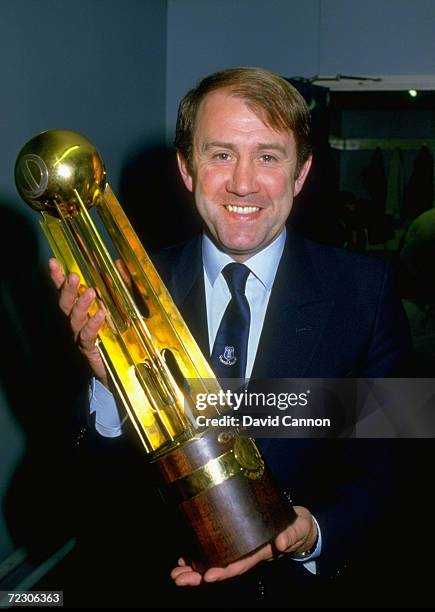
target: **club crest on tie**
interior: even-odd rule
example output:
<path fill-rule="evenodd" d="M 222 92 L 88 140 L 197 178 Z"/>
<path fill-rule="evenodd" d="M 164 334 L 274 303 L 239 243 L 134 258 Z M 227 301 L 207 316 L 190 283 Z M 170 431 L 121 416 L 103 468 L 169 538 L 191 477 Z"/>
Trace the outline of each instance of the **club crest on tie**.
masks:
<path fill-rule="evenodd" d="M 237 360 L 237 357 L 235 357 L 235 348 L 232 346 L 225 346 L 223 354 L 219 355 L 219 359 L 222 364 L 229 366 L 231 366 L 235 364 Z"/>

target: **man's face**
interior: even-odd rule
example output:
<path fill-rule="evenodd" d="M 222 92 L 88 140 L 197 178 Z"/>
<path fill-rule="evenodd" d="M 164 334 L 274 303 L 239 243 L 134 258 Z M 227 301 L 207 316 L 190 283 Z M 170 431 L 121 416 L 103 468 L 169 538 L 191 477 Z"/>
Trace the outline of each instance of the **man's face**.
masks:
<path fill-rule="evenodd" d="M 305 163 L 298 177 L 294 177 L 297 159 L 294 135 L 288 132 L 278 132 L 264 124 L 258 116 L 248 108 L 244 100 L 231 96 L 226 90 L 218 90 L 206 96 L 199 109 L 193 143 L 193 171 L 191 172 L 184 158 L 179 155 L 179 166 L 186 187 L 194 193 L 196 205 L 209 235 L 220 248 L 229 254 L 237 261 L 242 262 L 264 248 L 280 234 L 292 207 L 294 197 L 301 189 L 309 170 L 311 159 Z"/>

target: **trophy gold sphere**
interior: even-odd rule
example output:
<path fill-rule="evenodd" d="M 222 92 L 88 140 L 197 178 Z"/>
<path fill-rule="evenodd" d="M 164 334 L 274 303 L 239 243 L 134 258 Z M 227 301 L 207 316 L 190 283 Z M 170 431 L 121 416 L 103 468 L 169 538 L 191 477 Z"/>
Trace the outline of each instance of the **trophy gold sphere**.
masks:
<path fill-rule="evenodd" d="M 66 130 L 49 130 L 36 136 L 26 143 L 19 153 L 15 167 L 15 179 L 18 192 L 26 203 L 35 210 L 58 216 L 58 206 L 63 214 L 74 215 L 79 208 L 79 197 L 87 208 L 91 208 L 103 192 L 106 184 L 106 173 L 104 164 L 97 150 L 91 142 L 79 133 Z"/>

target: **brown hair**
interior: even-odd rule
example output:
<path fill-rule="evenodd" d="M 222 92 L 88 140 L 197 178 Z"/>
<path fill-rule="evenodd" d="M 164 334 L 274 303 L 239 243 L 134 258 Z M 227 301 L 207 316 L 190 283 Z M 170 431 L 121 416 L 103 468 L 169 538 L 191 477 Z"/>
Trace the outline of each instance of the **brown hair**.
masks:
<path fill-rule="evenodd" d="M 195 89 L 190 90 L 182 99 L 178 111 L 175 141 L 176 148 L 184 156 L 192 172 L 193 150 L 193 139 L 196 120 L 201 103 L 208 94 L 219 89 L 228 89 L 231 95 L 243 99 L 249 108 L 262 119 L 266 125 L 278 131 L 292 131 L 295 137 L 297 152 L 297 176 L 311 154 L 310 129 L 310 115 L 306 102 L 298 91 L 283 78 L 266 69 L 246 67 L 238 67 L 217 72 L 204 78 Z"/>

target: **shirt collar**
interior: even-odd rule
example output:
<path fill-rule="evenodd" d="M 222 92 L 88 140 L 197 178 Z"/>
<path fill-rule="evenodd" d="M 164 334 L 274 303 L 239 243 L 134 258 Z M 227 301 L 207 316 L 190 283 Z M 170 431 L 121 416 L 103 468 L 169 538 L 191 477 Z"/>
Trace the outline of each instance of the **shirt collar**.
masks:
<path fill-rule="evenodd" d="M 259 280 L 267 290 L 271 290 L 275 277 L 276 273 L 284 248 L 286 237 L 286 229 L 284 228 L 280 235 L 270 244 L 265 248 L 244 262 L 244 263 Z M 202 240 L 202 255 L 204 268 L 210 283 L 213 286 L 222 270 L 227 264 L 234 261 L 231 256 L 218 249 L 216 245 L 204 234 Z"/>

